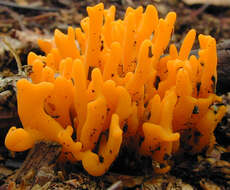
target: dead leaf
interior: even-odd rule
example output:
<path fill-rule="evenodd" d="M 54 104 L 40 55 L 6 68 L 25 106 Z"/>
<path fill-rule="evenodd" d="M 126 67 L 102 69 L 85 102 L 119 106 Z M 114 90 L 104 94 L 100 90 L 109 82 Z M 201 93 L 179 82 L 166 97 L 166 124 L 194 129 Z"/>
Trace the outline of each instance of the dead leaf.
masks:
<path fill-rule="evenodd" d="M 116 181 L 121 181 L 124 187 L 131 188 L 136 187 L 134 186 L 141 185 L 143 183 L 144 177 L 145 176 L 133 176 L 125 175 L 110 173 L 109 175 L 105 176 L 106 180 L 108 180 L 108 182 L 113 183 L 111 184 L 118 182 Z"/>
<path fill-rule="evenodd" d="M 14 173 L 13 172 L 13 171 L 3 166 L 0 166 L 0 176 L 2 176 L 6 177 Z"/>
<path fill-rule="evenodd" d="M 200 182 L 200 186 L 205 190 L 221 190 L 221 188 L 217 186 L 217 185 L 210 181 L 204 180 L 206 179 L 202 179 Z"/>
<path fill-rule="evenodd" d="M 81 186 L 81 185 L 76 179 L 72 179 L 64 182 L 68 185 L 74 186 L 72 187 L 77 188 Z"/>

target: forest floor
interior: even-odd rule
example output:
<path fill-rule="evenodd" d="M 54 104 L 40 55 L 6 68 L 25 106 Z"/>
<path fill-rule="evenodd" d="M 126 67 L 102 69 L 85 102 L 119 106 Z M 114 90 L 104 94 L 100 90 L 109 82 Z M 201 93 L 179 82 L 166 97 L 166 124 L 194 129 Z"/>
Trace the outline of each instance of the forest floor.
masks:
<path fill-rule="evenodd" d="M 165 17 L 169 11 L 174 11 L 178 14 L 172 41 L 179 45 L 189 29 L 194 28 L 198 34 L 203 34 L 210 35 L 216 38 L 218 44 L 230 40 L 230 6 L 228 0 L 221 6 L 218 0 L 210 0 L 208 4 L 197 4 L 189 5 L 180 0 L 146 0 L 142 1 L 134 0 L 105 0 L 101 1 L 85 0 L 8 0 L 0 1 L 0 127 L 1 131 L 0 136 L 0 190 L 29 189 L 107 189 L 111 190 L 124 189 L 139 189 L 148 190 L 153 189 L 157 190 L 164 189 L 200 189 L 209 190 L 230 189 L 230 93 L 230 89 L 219 82 L 217 86 L 218 94 L 222 95 L 225 103 L 229 111 L 215 130 L 217 144 L 212 152 L 208 154 L 204 153 L 197 155 L 184 155 L 182 159 L 178 157 L 173 158 L 174 166 L 169 174 L 152 176 L 146 168 L 142 170 L 142 166 L 138 160 L 126 167 L 122 162 L 131 163 L 129 159 L 116 163 L 107 174 L 101 177 L 93 177 L 86 174 L 80 165 L 67 163 L 63 166 L 56 166 L 53 171 L 42 170 L 36 177 L 37 185 L 28 185 L 29 177 L 25 178 L 21 181 L 19 186 L 13 182 L 9 182 L 9 177 L 13 175 L 22 165 L 28 152 L 12 154 L 4 147 L 4 136 L 11 125 L 21 126 L 17 115 L 15 93 L 15 82 L 17 78 L 17 65 L 15 58 L 18 56 L 24 66 L 26 63 L 27 54 L 31 51 L 42 54 L 37 45 L 37 38 L 52 38 L 54 30 L 57 28 L 66 33 L 68 26 L 78 27 L 80 20 L 87 15 L 86 7 L 95 5 L 99 2 L 103 2 L 107 8 L 114 4 L 117 10 L 116 14 L 116 18 L 123 18 L 126 8 L 130 6 L 135 8 L 141 5 L 145 7 L 149 4 L 155 5 L 158 11 L 160 17 Z M 9 50 L 11 46 L 16 56 Z M 198 48 L 198 43 L 196 42 L 194 49 Z M 225 50 L 230 52 L 230 46 Z M 230 81 L 225 81 L 226 84 L 230 84 Z"/>

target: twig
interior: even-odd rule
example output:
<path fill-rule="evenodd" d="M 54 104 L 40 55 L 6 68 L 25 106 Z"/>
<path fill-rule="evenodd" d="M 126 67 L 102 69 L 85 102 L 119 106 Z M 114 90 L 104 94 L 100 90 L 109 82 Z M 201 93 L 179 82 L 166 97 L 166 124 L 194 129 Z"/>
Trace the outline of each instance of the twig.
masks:
<path fill-rule="evenodd" d="M 196 17 L 205 11 L 209 6 L 209 4 L 205 4 L 203 5 L 198 9 L 195 11 L 191 13 L 191 15 L 194 19 Z"/>
<path fill-rule="evenodd" d="M 24 17 L 24 20 L 27 21 L 35 21 L 49 18 L 50 17 L 57 17 L 58 15 L 59 14 L 55 13 L 49 12 L 51 13 L 46 13 L 39 15 L 31 17 Z"/>
<path fill-rule="evenodd" d="M 208 4 L 218 6 L 230 6 L 230 1 L 228 0 L 204 0 L 206 1 L 202 0 L 183 0 L 183 2 L 189 5 L 198 4 Z"/>
<path fill-rule="evenodd" d="M 110 186 L 107 190 L 116 190 L 121 189 L 123 185 L 122 183 L 123 182 L 119 180 L 119 181 L 116 182 Z"/>
<path fill-rule="evenodd" d="M 2 38 L 3 43 L 7 46 L 9 50 L 13 55 L 16 61 L 18 70 L 18 74 L 21 75 L 22 75 L 22 64 L 19 56 L 12 47 L 10 43 L 8 42 L 7 41 L 5 38 Z"/>
<path fill-rule="evenodd" d="M 19 9 L 30 10 L 34 11 L 47 12 L 58 12 L 59 10 L 60 9 L 54 8 L 39 7 L 29 6 L 23 5 L 19 5 L 14 3 L 2 1 L 0 1 L 0 6 L 3 6 L 13 8 Z"/>

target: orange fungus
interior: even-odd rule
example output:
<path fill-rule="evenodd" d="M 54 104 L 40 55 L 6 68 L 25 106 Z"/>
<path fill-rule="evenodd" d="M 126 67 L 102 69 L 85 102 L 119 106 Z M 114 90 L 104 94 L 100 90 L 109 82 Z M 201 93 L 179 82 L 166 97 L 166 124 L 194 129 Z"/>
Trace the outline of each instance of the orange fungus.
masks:
<path fill-rule="evenodd" d="M 56 29 L 53 40 L 39 40 L 38 44 L 45 53 L 44 57 L 31 52 L 28 56 L 28 64 L 32 66 L 32 72 L 29 79 L 22 79 L 17 82 L 17 94 L 18 112 L 23 128 L 11 127 L 6 137 L 5 142 L 6 147 L 13 151 L 24 151 L 32 147 L 38 140 L 50 140 L 60 143 L 63 147 L 63 155 L 71 155 L 63 158 L 73 161 L 81 161 L 86 171 L 93 176 L 99 176 L 104 174 L 115 160 L 123 146 L 133 146 L 128 148 L 136 150 L 137 154 L 151 157 L 155 161 L 161 164 L 165 168 L 155 168 L 156 172 L 163 173 L 168 171 L 170 167 L 167 158 L 178 151 L 188 151 L 195 153 L 211 149 L 215 143 L 214 131 L 217 124 L 223 117 L 226 111 L 224 106 L 216 106 L 216 102 L 221 102 L 221 98 L 214 94 L 217 80 L 216 67 L 217 63 L 216 40 L 210 36 L 198 35 L 200 45 L 199 56 L 189 55 L 196 37 L 196 31 L 193 29 L 188 32 L 179 50 L 170 41 L 177 15 L 172 11 L 164 18 L 159 19 L 155 6 L 149 5 L 144 12 L 142 6 L 136 9 L 128 8 L 123 20 L 115 20 L 115 6 L 105 10 L 104 5 L 101 3 L 95 6 L 86 8 L 89 16 L 80 21 L 81 28 L 68 27 L 67 35 Z M 191 149 L 185 150 L 181 142 L 182 136 L 189 133 L 191 138 L 183 138 L 183 143 L 187 143 Z M 71 138 L 74 132 L 77 139 Z M 169 46 L 169 52 L 165 49 Z"/>

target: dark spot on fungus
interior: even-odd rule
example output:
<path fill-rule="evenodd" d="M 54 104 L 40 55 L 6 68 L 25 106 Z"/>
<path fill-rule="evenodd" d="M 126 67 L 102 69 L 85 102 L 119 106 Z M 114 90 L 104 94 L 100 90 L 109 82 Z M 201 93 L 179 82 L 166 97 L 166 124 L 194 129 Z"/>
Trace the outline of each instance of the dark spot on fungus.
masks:
<path fill-rule="evenodd" d="M 165 164 L 161 163 L 160 164 L 160 168 L 165 168 L 167 166 Z"/>
<path fill-rule="evenodd" d="M 71 81 L 74 86 L 74 80 L 75 79 L 71 78 Z"/>
<path fill-rule="evenodd" d="M 137 64 L 137 59 L 136 58 L 131 61 L 131 62 Z"/>
<path fill-rule="evenodd" d="M 193 147 L 191 145 L 184 143 L 180 145 L 182 146 L 182 148 L 186 151 L 191 151 Z"/>
<path fill-rule="evenodd" d="M 160 151 L 161 147 L 159 146 L 154 150 L 156 151 Z"/>
<path fill-rule="evenodd" d="M 193 110 L 192 113 L 194 114 L 198 114 L 199 112 L 199 107 L 196 105 L 195 105 Z"/>
<path fill-rule="evenodd" d="M 149 148 L 151 153 L 154 154 L 155 151 L 150 149 L 152 148 L 150 146 Z"/>
<path fill-rule="evenodd" d="M 151 147 L 149 147 L 150 151 L 152 154 L 156 152 L 156 151 L 160 151 L 161 147 L 159 146 L 155 148 L 156 149 L 151 150 Z"/>
<path fill-rule="evenodd" d="M 60 117 L 59 115 L 55 115 L 53 116 L 51 115 L 52 118 L 56 119 Z"/>
<path fill-rule="evenodd" d="M 192 134 L 189 134 L 187 137 L 188 140 L 190 140 L 192 136 Z"/>
<path fill-rule="evenodd" d="M 170 155 L 166 153 L 163 158 L 164 160 L 168 160 L 170 157 Z"/>
<path fill-rule="evenodd" d="M 195 131 L 194 134 L 194 136 L 201 136 L 201 133 L 199 131 Z"/>
<path fill-rule="evenodd" d="M 180 68 L 179 66 L 176 70 L 178 71 L 184 69 L 182 66 Z"/>
<path fill-rule="evenodd" d="M 126 122 L 123 127 L 123 132 L 126 133 L 128 129 L 128 124 Z"/>
<path fill-rule="evenodd" d="M 103 24 L 101 25 L 104 25 L 106 20 L 105 19 L 104 15 L 103 18 Z"/>
<path fill-rule="evenodd" d="M 104 157 L 100 155 L 99 156 L 99 162 L 102 163 L 104 162 Z"/>
<path fill-rule="evenodd" d="M 211 78 L 212 82 L 213 82 L 211 86 L 212 86 L 212 90 L 215 91 L 216 85 L 216 80 L 215 76 L 212 76 Z"/>
<path fill-rule="evenodd" d="M 148 56 L 149 58 L 153 57 L 152 50 L 152 46 L 149 46 Z"/>
<path fill-rule="evenodd" d="M 198 82 L 196 85 L 197 91 L 197 95 L 199 95 L 201 83 L 202 82 Z"/>
<path fill-rule="evenodd" d="M 216 83 L 216 79 L 215 76 L 212 76 L 211 79 L 214 84 Z"/>
<path fill-rule="evenodd" d="M 94 68 L 95 67 L 89 66 L 88 73 L 88 77 L 87 78 L 90 82 L 92 80 L 91 75 Z"/>
<path fill-rule="evenodd" d="M 143 141 L 144 141 L 144 137 L 140 137 L 139 145 L 140 147 Z"/>
<path fill-rule="evenodd" d="M 156 76 L 154 84 L 154 86 L 156 89 L 157 90 L 159 86 L 159 84 L 161 80 L 159 76 Z"/>
<path fill-rule="evenodd" d="M 135 47 L 137 42 L 136 41 L 135 39 L 133 47 L 134 46 Z"/>
<path fill-rule="evenodd" d="M 56 110 L 56 106 L 54 104 L 50 103 L 48 103 L 48 105 L 52 111 L 55 111 Z"/>
<path fill-rule="evenodd" d="M 47 62 L 42 61 L 43 65 L 43 68 L 45 68 L 47 64 L 45 63 Z"/>
<path fill-rule="evenodd" d="M 105 41 L 101 40 L 101 44 L 100 51 L 103 51 L 104 47 L 104 42 Z"/>
<path fill-rule="evenodd" d="M 151 112 L 149 112 L 147 116 L 148 121 L 149 120 L 151 116 Z"/>
<path fill-rule="evenodd" d="M 194 134 L 194 143 L 197 144 L 198 144 L 199 141 L 201 136 L 203 135 L 198 131 L 195 131 Z"/>

